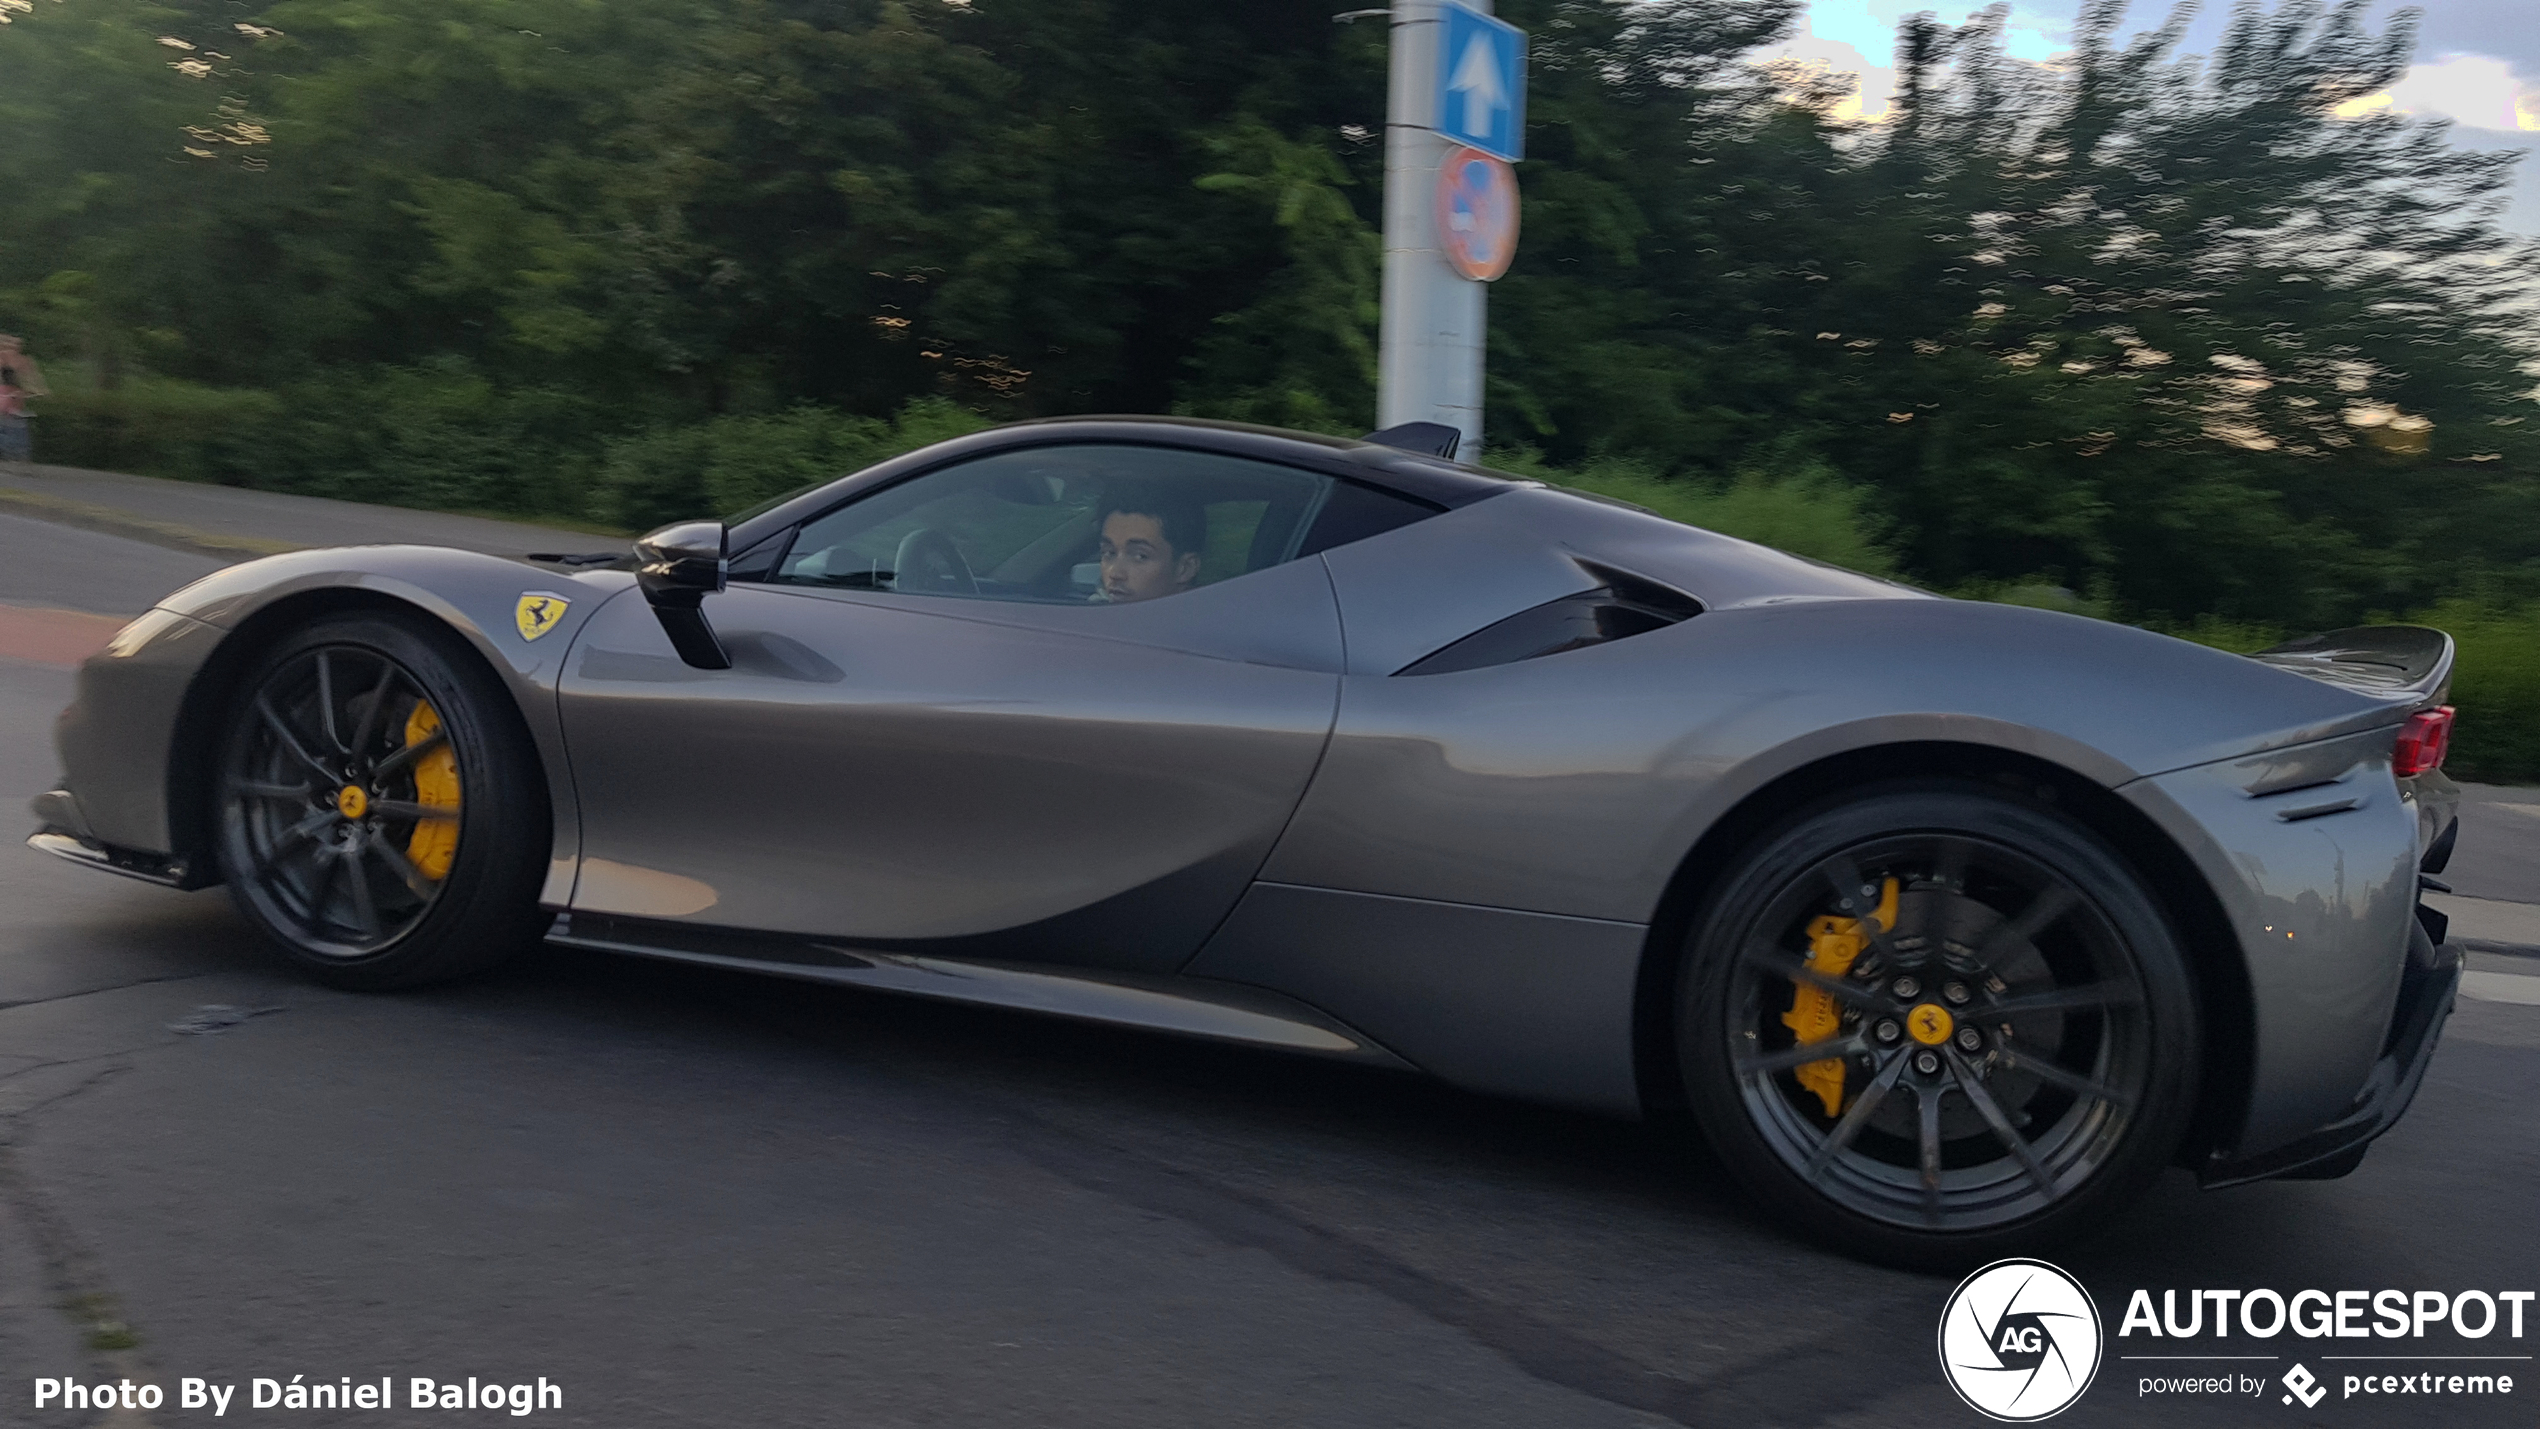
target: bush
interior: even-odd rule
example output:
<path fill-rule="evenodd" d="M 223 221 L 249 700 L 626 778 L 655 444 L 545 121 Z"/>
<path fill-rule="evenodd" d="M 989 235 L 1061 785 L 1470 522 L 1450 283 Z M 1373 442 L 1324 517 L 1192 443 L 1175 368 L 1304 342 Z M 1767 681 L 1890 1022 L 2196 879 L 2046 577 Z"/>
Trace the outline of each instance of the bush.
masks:
<path fill-rule="evenodd" d="M 2454 743 L 2445 768 L 2457 778 L 2492 783 L 2540 783 L 2540 606 L 2497 606 L 2459 598 L 2420 612 L 2416 621 L 2449 631 L 2459 646 L 2450 701 L 2458 711 Z"/>
<path fill-rule="evenodd" d="M 222 387 L 144 376 L 106 393 L 67 383 L 37 409 L 38 459 L 47 462 L 418 508 L 486 512 L 641 531 L 672 521 L 737 510 L 940 440 L 982 429 L 988 420 L 940 397 L 913 401 L 888 421 L 807 405 L 774 415 L 728 417 L 623 434 L 605 403 L 560 389 L 502 386 L 459 359 L 439 359 L 412 367 L 371 369 L 270 391 Z"/>
<path fill-rule="evenodd" d="M 2052 575 L 2038 574 L 2016 580 L 2002 581 L 1972 580 L 1947 592 L 1956 598 L 2051 610 L 2103 620 L 2116 620 L 2111 601 L 2103 594 L 2084 594 L 2062 585 Z M 2193 639 L 2181 631 L 2166 632 Z"/>
<path fill-rule="evenodd" d="M 38 458 L 46 462 L 420 508 L 477 511 L 552 518 L 577 516 L 589 506 L 592 457 L 610 413 L 591 399 L 549 388 L 501 388 L 459 360 L 441 360 L 410 368 L 384 368 L 271 390 L 221 388 L 156 376 L 137 377 L 108 392 L 67 384 L 37 407 Z"/>
<path fill-rule="evenodd" d="M 441 360 L 415 367 L 378 369 L 347 379 L 299 385 L 287 391 L 289 411 L 251 451 L 229 450 L 211 454 L 230 469 L 216 478 L 316 495 L 417 508 L 493 512 L 551 518 L 577 516 L 588 506 L 595 450 L 612 417 L 607 407 L 590 398 L 556 389 L 502 387 L 458 360 Z"/>
<path fill-rule="evenodd" d="M 2457 779 L 2491 783 L 2540 783 L 2540 605 L 2494 604 L 2464 597 L 2413 613 L 2405 621 L 2448 631 L 2457 644 L 2450 699 L 2458 714 L 2454 741 L 2444 769 Z M 2167 628 L 2164 632 L 2237 653 L 2248 653 L 2279 642 L 2287 633 L 2270 627 L 2232 622 L 2209 616 L 2188 625 Z"/>
<path fill-rule="evenodd" d="M 1673 520 L 1876 576 L 1895 575 L 1896 561 L 1869 506 L 1868 493 L 1814 464 L 1784 475 L 1744 470 L 1727 481 L 1709 482 L 1660 476 L 1653 468 L 1627 459 L 1596 459 L 1573 471 L 1551 467 L 1529 448 L 1493 455 L 1492 465 L 1508 472 L 1632 503 Z"/>
<path fill-rule="evenodd" d="M 139 377 L 111 390 L 96 390 L 66 377 L 50 396 L 31 403 L 36 459 L 51 464 L 197 479 L 210 476 L 208 454 L 227 445 L 241 429 L 259 431 L 269 428 L 285 411 L 281 396 L 263 390 L 221 388 L 169 378 Z"/>
<path fill-rule="evenodd" d="M 646 530 L 672 521 L 733 513 L 808 486 L 820 484 L 922 446 L 988 427 L 989 420 L 939 397 L 912 401 L 888 422 L 807 404 L 767 416 L 727 416 L 697 425 L 661 428 L 610 441 L 601 457 L 590 515 L 627 530 Z"/>
<path fill-rule="evenodd" d="M 594 519 L 625 531 L 640 532 L 707 513 L 713 505 L 704 492 L 703 475 L 714 446 L 713 423 L 655 429 L 616 439 L 604 445 L 588 513 Z"/>
<path fill-rule="evenodd" d="M 2207 614 L 2188 624 L 2173 627 L 2153 626 L 2177 637 L 2234 653 L 2249 654 L 2276 645 L 2289 637 L 2285 632 L 2273 626 L 2233 621 Z"/>

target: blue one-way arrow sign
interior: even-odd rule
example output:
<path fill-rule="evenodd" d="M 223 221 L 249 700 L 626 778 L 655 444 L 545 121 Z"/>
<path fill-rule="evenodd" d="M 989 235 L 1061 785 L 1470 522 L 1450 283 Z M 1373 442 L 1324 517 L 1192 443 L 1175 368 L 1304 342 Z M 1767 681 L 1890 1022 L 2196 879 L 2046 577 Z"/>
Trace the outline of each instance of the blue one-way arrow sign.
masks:
<path fill-rule="evenodd" d="M 1439 85 L 1435 129 L 1446 138 L 1513 162 L 1522 157 L 1524 93 L 1524 34 L 1519 29 L 1458 3 L 1439 4 L 1444 25 L 1438 63 Z"/>

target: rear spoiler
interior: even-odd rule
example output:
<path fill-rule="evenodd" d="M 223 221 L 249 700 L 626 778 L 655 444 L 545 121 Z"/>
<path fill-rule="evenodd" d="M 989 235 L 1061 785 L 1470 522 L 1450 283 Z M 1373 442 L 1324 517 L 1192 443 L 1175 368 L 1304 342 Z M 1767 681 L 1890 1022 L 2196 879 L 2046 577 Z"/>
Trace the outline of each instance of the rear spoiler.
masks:
<path fill-rule="evenodd" d="M 2421 626 L 2387 625 L 2347 628 L 2302 637 L 2253 653 L 2250 658 L 2363 694 L 2383 698 L 2415 708 L 2439 705 L 2447 692 L 2455 657 L 2454 640 L 2441 630 Z"/>
<path fill-rule="evenodd" d="M 1400 424 L 1367 434 L 1362 441 L 1423 455 L 1452 460 L 1458 449 L 1461 433 L 1458 428 L 1435 422 L 1414 421 Z"/>

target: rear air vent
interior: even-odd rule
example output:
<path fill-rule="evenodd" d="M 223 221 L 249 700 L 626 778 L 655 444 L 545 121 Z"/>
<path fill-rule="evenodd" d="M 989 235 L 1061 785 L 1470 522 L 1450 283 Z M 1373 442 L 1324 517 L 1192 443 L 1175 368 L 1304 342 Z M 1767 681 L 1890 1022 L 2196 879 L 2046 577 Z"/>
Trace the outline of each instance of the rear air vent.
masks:
<path fill-rule="evenodd" d="M 1437 675 L 1508 664 L 1629 638 L 1675 624 L 1701 612 L 1700 603 L 1681 592 L 1611 568 L 1581 563 L 1592 575 L 1606 582 L 1602 587 L 1545 603 L 1499 621 L 1438 650 L 1396 672 L 1400 676 Z"/>

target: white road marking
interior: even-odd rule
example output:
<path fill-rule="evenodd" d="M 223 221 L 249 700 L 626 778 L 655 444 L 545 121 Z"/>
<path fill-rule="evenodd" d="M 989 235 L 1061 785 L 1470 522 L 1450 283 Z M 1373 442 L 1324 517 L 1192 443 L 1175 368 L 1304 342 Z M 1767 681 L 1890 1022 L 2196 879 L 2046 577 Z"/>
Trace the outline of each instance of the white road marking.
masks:
<path fill-rule="evenodd" d="M 2540 903 L 2475 898 L 2431 893 L 2424 895 L 2425 903 L 2445 913 L 2451 919 L 2448 936 L 2452 939 L 2512 945 L 2540 947 Z"/>
<path fill-rule="evenodd" d="M 2460 991 L 2465 996 L 2482 1001 L 2540 1006 L 2540 976 L 2535 976 L 2471 970 L 2463 973 Z"/>

